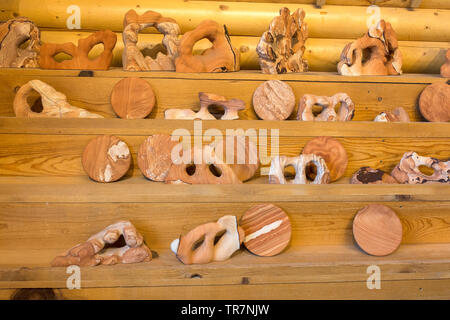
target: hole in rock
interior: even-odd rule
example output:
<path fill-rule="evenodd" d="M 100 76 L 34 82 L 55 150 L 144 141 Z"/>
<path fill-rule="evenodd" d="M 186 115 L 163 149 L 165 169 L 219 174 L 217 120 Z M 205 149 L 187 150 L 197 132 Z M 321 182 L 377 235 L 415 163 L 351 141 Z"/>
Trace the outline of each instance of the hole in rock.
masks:
<path fill-rule="evenodd" d="M 213 104 L 209 106 L 208 107 L 208 111 L 217 119 L 219 119 L 224 115 L 225 111 L 223 107 L 218 105 Z"/>
<path fill-rule="evenodd" d="M 22 43 L 19 44 L 18 48 L 23 50 L 27 49 L 30 44 L 30 39 L 29 38 L 25 39 Z"/>
<path fill-rule="evenodd" d="M 89 59 L 92 60 L 96 59 L 97 58 L 102 54 L 104 50 L 104 46 L 103 43 L 99 43 L 95 45 L 91 48 L 91 49 L 88 54 Z"/>
<path fill-rule="evenodd" d="M 322 105 L 316 104 L 315 105 L 314 104 L 312 108 L 312 112 L 314 116 L 315 117 L 316 117 L 322 112 L 324 107 Z"/>
<path fill-rule="evenodd" d="M 376 50 L 376 47 L 369 47 L 362 50 L 362 64 L 365 65 L 371 58 L 374 50 Z"/>
<path fill-rule="evenodd" d="M 72 56 L 64 52 L 59 52 L 53 56 L 53 59 L 58 62 L 61 62 L 67 60 L 72 60 L 73 58 Z"/>
<path fill-rule="evenodd" d="M 205 238 L 205 235 L 202 236 L 202 237 L 195 241 L 192 245 L 192 246 L 191 250 L 194 251 L 200 247 L 204 242 Z"/>
<path fill-rule="evenodd" d="M 419 166 L 419 168 L 418 168 L 420 172 L 428 176 L 429 176 L 433 175 L 434 171 L 434 169 L 432 168 L 430 168 L 426 166 Z"/>
<path fill-rule="evenodd" d="M 186 169 L 186 173 L 190 176 L 194 175 L 196 170 L 196 165 L 194 164 L 190 164 L 188 165 L 187 165 Z"/>
<path fill-rule="evenodd" d="M 220 168 L 212 164 L 209 165 L 209 170 L 214 176 L 219 177 L 222 175 L 222 172 Z"/>
<path fill-rule="evenodd" d="M 314 181 L 315 177 L 316 179 L 317 171 L 317 166 L 313 163 L 311 162 L 307 164 L 305 168 L 305 172 L 306 176 L 309 181 Z"/>
<path fill-rule="evenodd" d="M 217 243 L 222 237 L 226 232 L 226 230 L 224 230 L 216 234 L 214 241 L 214 245 L 218 244 Z"/>
<path fill-rule="evenodd" d="M 37 113 L 41 113 L 43 110 L 42 98 L 41 97 L 38 92 L 37 92 L 33 90 L 27 98 L 27 102 L 30 107 L 31 111 Z"/>
<path fill-rule="evenodd" d="M 283 173 L 286 180 L 289 181 L 294 179 L 296 174 L 295 169 L 292 165 L 289 165 L 284 168 Z"/>
<path fill-rule="evenodd" d="M 103 250 L 105 250 L 109 248 L 120 248 L 125 246 L 126 244 L 125 240 L 123 235 L 121 235 L 117 240 L 117 241 L 111 244 L 107 243 L 105 243 Z"/>

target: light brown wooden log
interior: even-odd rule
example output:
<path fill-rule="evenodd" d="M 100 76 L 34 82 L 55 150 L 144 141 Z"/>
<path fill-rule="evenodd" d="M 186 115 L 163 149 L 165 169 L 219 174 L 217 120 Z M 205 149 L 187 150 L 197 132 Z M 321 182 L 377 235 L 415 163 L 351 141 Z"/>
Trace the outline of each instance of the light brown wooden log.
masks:
<path fill-rule="evenodd" d="M 260 37 L 281 7 L 287 7 L 293 12 L 299 6 L 294 4 L 278 3 L 257 3 L 206 1 L 189 1 L 175 0 L 162 2 L 157 0 L 146 1 L 145 3 L 131 3 L 127 0 L 110 0 L 107 5 L 99 6 L 89 0 L 78 0 L 77 4 L 81 11 L 81 27 L 85 30 L 98 30 L 106 28 L 115 31 L 122 31 L 123 16 L 130 9 L 137 9 L 139 15 L 149 9 L 158 12 L 164 16 L 174 18 L 180 26 L 182 33 L 194 29 L 202 20 L 213 18 L 220 24 L 226 24 L 231 35 L 248 35 Z M 367 7 L 361 6 L 326 6 L 317 9 L 314 5 L 301 5 L 305 11 L 310 37 L 315 38 L 327 38 L 356 39 L 367 31 L 366 21 L 371 15 L 366 13 Z M 391 23 L 400 40 L 441 41 L 450 41 L 448 22 L 450 17 L 450 10 L 428 9 L 418 9 L 410 11 L 399 8 L 382 8 L 382 18 Z M 5 20 L 10 18 L 14 14 L 28 17 L 41 27 L 56 29 L 66 29 L 66 21 L 70 14 L 66 13 L 67 7 L 74 2 L 70 0 L 62 0 L 57 2 L 46 0 L 37 7 L 34 0 L 8 0 L 3 7 L 4 12 L 0 15 L 0 19 Z M 345 20 L 345 27 L 341 24 Z"/>
<path fill-rule="evenodd" d="M 112 70 L 105 72 L 95 72 L 93 77 L 77 77 L 79 71 L 22 70 L 4 69 L 0 78 L 0 116 L 14 116 L 12 105 L 17 88 L 29 81 L 37 78 L 49 84 L 57 90 L 66 94 L 69 103 L 106 117 L 116 117 L 110 103 L 110 95 L 115 84 L 122 78 L 131 76 L 145 78 L 153 88 L 156 99 L 156 105 L 149 118 L 164 118 L 164 111 L 169 108 L 194 109 L 199 109 L 198 91 L 210 92 L 232 98 L 242 99 L 246 105 L 246 109 L 239 112 L 240 119 L 258 119 L 252 107 L 252 98 L 254 90 L 264 81 L 270 79 L 277 79 L 285 81 L 293 88 L 297 103 L 304 94 L 324 95 L 329 96 L 341 91 L 347 93 L 355 104 L 355 116 L 353 121 L 372 121 L 380 112 L 402 106 L 407 112 L 412 121 L 423 121 L 416 107 L 417 99 L 428 83 L 442 82 L 441 76 L 411 75 L 405 75 L 393 77 L 347 77 L 326 73 L 313 73 L 289 75 L 265 75 L 255 71 L 243 71 L 234 73 L 210 74 L 186 74 L 171 72 L 126 72 L 119 70 Z M 177 87 L 177 95 L 173 94 L 173 87 Z M 295 118 L 296 109 L 290 117 Z M 60 80 L 64 75 L 64 81 Z"/>
<path fill-rule="evenodd" d="M 403 55 L 403 73 L 439 73 L 440 67 L 445 61 L 445 53 L 446 49 L 450 48 L 450 42 L 432 42 L 410 41 L 400 41 L 399 45 Z M 331 39 L 309 38 L 306 43 L 306 50 L 303 57 L 308 61 L 310 71 L 323 71 L 334 72 L 341 53 L 346 44 L 353 41 L 353 39 Z M 256 47 L 260 37 L 242 36 L 231 36 L 232 45 L 240 51 L 240 64 L 242 70 L 249 69 L 260 69 Z M 43 30 L 41 37 L 43 42 L 61 43 L 70 42 L 77 43 L 78 39 L 86 37 L 91 33 L 88 32 L 64 31 L 51 31 Z M 112 66 L 121 67 L 122 63 L 123 42 L 121 33 L 117 33 L 118 40 L 113 53 L 113 59 Z M 162 39 L 162 35 L 156 34 L 140 34 L 140 42 L 156 43 L 160 43 Z M 210 46 L 209 41 L 204 39 L 198 42 L 194 48 L 194 52 L 198 53 Z M 101 52 L 102 48 L 97 45 L 90 53 L 91 58 L 98 56 Z"/>

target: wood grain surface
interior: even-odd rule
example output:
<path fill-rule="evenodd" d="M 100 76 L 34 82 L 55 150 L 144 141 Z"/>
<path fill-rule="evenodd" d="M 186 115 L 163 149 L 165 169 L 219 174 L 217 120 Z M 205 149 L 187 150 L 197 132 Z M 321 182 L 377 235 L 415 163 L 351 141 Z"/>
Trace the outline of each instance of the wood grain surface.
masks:
<path fill-rule="evenodd" d="M 125 78 L 116 83 L 112 90 L 111 97 L 111 105 L 115 112 L 120 118 L 129 119 L 141 119 L 147 117 L 151 112 L 155 104 L 155 96 L 151 86 L 146 80 L 134 77 Z"/>
<path fill-rule="evenodd" d="M 377 256 L 385 256 L 390 254 L 396 250 L 400 245 L 402 238 L 402 225 L 400 220 L 394 211 L 387 206 L 380 204 L 371 204 L 358 211 L 353 222 L 353 235 L 359 247 L 369 254 Z"/>

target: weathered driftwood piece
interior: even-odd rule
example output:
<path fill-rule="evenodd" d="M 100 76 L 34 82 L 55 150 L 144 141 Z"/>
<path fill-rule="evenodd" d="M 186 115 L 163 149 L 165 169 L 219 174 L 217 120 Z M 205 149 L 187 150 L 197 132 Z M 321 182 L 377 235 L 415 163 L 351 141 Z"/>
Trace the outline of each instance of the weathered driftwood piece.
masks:
<path fill-rule="evenodd" d="M 292 230 L 290 221 L 288 216 L 282 209 L 271 204 L 266 203 L 257 205 L 247 210 L 241 219 L 239 224 L 245 232 L 244 246 L 251 252 L 259 256 L 273 256 L 282 252 L 289 245 Z"/>
<path fill-rule="evenodd" d="M 301 156 L 295 157 L 277 156 L 272 158 L 271 165 L 269 172 L 269 183 L 274 184 L 326 184 L 330 182 L 330 173 L 323 158 L 314 154 L 302 154 Z M 295 171 L 295 178 L 291 180 L 286 180 L 284 173 L 284 169 L 289 166 L 293 167 Z M 307 166 L 313 164 L 316 168 L 316 175 L 313 180 L 310 180 L 307 175 Z"/>
<path fill-rule="evenodd" d="M 131 162 L 131 156 L 130 151 L 126 143 L 114 136 L 104 135 L 95 138 L 90 141 L 85 148 L 82 157 L 82 162 L 83 168 L 90 178 L 98 182 L 112 182 L 116 181 L 126 174 L 129 169 Z"/>
<path fill-rule="evenodd" d="M 59 267 L 72 265 L 85 266 L 108 265 L 146 262 L 152 260 L 152 254 L 150 250 L 143 241 L 143 237 L 129 221 L 121 221 L 107 227 L 98 233 L 90 237 L 86 242 L 76 245 L 65 253 L 55 258 L 51 264 L 54 267 Z M 118 241 L 122 236 L 125 243 L 123 244 Z M 114 244 L 122 246 L 114 248 Z"/>
<path fill-rule="evenodd" d="M 209 108 L 211 106 L 221 106 L 224 110 L 224 114 L 220 118 L 220 120 L 232 120 L 239 119 L 238 111 L 245 109 L 245 105 L 244 101 L 235 98 L 228 100 L 223 96 L 218 95 L 210 93 L 199 92 L 200 110 L 196 112 L 190 109 L 169 109 L 165 110 L 165 119 L 170 119 L 193 120 L 197 119 L 204 120 L 216 120 L 216 117 L 210 113 Z"/>
<path fill-rule="evenodd" d="M 354 103 L 348 95 L 344 93 L 338 93 L 330 97 L 324 96 L 318 96 L 307 94 L 300 99 L 297 116 L 297 120 L 310 121 L 349 121 L 353 119 L 355 108 Z M 313 107 L 318 106 L 322 108 L 321 112 L 314 116 Z M 335 108 L 338 103 L 341 103 L 338 111 L 336 114 Z"/>
<path fill-rule="evenodd" d="M 221 26 L 216 22 L 211 20 L 205 20 L 198 25 L 195 29 L 184 34 L 180 41 L 179 51 L 179 55 L 176 59 L 175 63 L 177 72 L 223 72 L 238 71 L 240 68 L 240 55 L 238 50 L 233 48 L 225 25 Z M 208 39 L 212 43 L 211 47 L 204 51 L 199 55 L 193 55 L 193 48 L 196 42 L 204 38 Z"/>
<path fill-rule="evenodd" d="M 209 145 L 214 149 L 214 154 L 217 162 L 226 164 L 231 168 L 238 178 L 240 180 L 244 182 L 252 178 L 259 168 L 260 164 L 258 150 L 256 144 L 247 136 L 226 136 L 225 139 L 217 140 Z"/>
<path fill-rule="evenodd" d="M 410 118 L 407 112 L 401 107 L 395 108 L 397 109 L 385 111 L 376 116 L 374 120 L 376 122 L 410 122 Z"/>
<path fill-rule="evenodd" d="M 9 20 L 1 24 L 0 25 L 0 67 L 25 68 L 34 68 L 39 66 L 38 60 L 40 49 L 40 32 L 36 24 L 24 17 L 20 17 L 18 18 Z M 28 45 L 24 48 L 19 47 L 27 41 L 29 41 Z"/>
<path fill-rule="evenodd" d="M 378 169 L 374 169 L 369 167 L 362 167 L 354 173 L 350 181 L 351 184 L 397 184 L 398 182 L 391 176 L 387 173 L 382 170 Z"/>
<path fill-rule="evenodd" d="M 445 82 L 438 82 L 430 85 L 425 88 L 422 92 L 419 99 L 419 108 L 420 112 L 425 119 L 432 122 L 450 122 L 450 85 Z"/>
<path fill-rule="evenodd" d="M 390 23 L 380 20 L 376 27 L 371 27 L 365 35 L 357 40 L 346 45 L 341 54 L 340 61 L 337 66 L 339 74 L 348 76 L 369 75 L 397 75 L 402 73 L 402 56 L 398 46 L 397 36 Z"/>
<path fill-rule="evenodd" d="M 69 104 L 65 95 L 57 91 L 52 87 L 45 83 L 39 80 L 31 80 L 20 88 L 16 94 L 14 99 L 13 106 L 16 117 L 35 118 L 39 117 L 46 118 L 44 117 L 65 118 L 103 118 L 102 116 L 89 112 L 81 108 L 75 107 Z M 40 95 L 42 106 L 42 110 L 33 110 L 28 101 L 28 98 L 32 96 L 35 91 Z"/>
<path fill-rule="evenodd" d="M 180 28 L 174 19 L 165 17 L 158 13 L 153 11 L 148 11 L 141 15 L 138 15 L 135 10 L 131 9 L 125 14 L 123 26 L 124 25 L 123 37 L 124 47 L 122 57 L 123 69 L 129 71 L 171 70 L 175 70 L 175 59 L 178 54 L 178 49 L 179 43 L 178 36 L 180 33 Z M 138 48 L 138 44 L 139 32 L 150 27 L 155 27 L 160 33 L 165 34 L 162 41 L 166 54 L 161 51 L 157 52 L 155 59 L 149 56 L 144 56 L 140 49 L 144 48 Z M 145 49 L 153 49 L 153 46 Z"/>
<path fill-rule="evenodd" d="M 269 74 L 277 74 L 291 72 L 304 72 L 308 71 L 308 66 L 307 61 L 302 58 L 305 50 L 305 43 L 308 37 L 307 25 L 304 21 L 305 15 L 305 11 L 301 9 L 297 9 L 291 16 L 288 8 L 284 7 L 280 9 L 280 15 L 273 19 L 269 26 L 269 30 L 264 32 L 256 48 L 262 72 Z"/>
<path fill-rule="evenodd" d="M 239 248 L 244 239 L 244 232 L 242 228 L 238 226 L 236 216 L 229 215 L 221 217 L 216 223 L 209 223 L 198 226 L 185 235 L 183 235 L 171 243 L 171 249 L 182 263 L 187 264 L 205 264 L 214 261 L 223 261 L 229 259 Z M 195 245 L 203 239 L 200 245 Z"/>
<path fill-rule="evenodd" d="M 450 78 L 450 49 L 448 49 L 446 53 L 446 61 L 441 67 L 440 72 L 441 76 L 446 78 Z"/>
<path fill-rule="evenodd" d="M 450 183 L 450 160 L 446 161 L 441 161 L 435 158 L 419 156 L 416 152 L 411 151 L 404 154 L 400 162 L 393 170 L 391 174 L 399 183 L 406 184 L 442 183 Z M 428 175 L 421 172 L 419 166 L 423 166 L 434 169 L 434 173 L 432 175 Z"/>
<path fill-rule="evenodd" d="M 253 106 L 258 117 L 264 120 L 284 120 L 288 118 L 295 108 L 295 96 L 291 87 L 287 84 L 279 80 L 269 80 L 258 86 L 253 95 Z"/>
<path fill-rule="evenodd" d="M 178 141 L 173 141 L 170 135 L 160 134 L 154 134 L 156 135 L 149 136 L 140 146 L 138 151 L 137 160 L 138 165 L 143 175 L 147 178 L 154 181 L 164 181 L 169 171 L 172 164 L 172 150 L 178 143 Z"/>
<path fill-rule="evenodd" d="M 86 38 L 78 40 L 78 46 L 76 46 L 71 42 L 60 44 L 56 44 L 46 43 L 42 45 L 40 56 L 40 67 L 44 69 L 77 69 L 100 70 L 107 70 L 111 63 L 113 56 L 112 52 L 118 39 L 115 33 L 109 30 L 101 30 L 92 34 Z M 96 45 L 102 43 L 104 46 L 104 50 L 99 56 L 94 59 L 90 59 L 88 56 L 89 51 Z M 59 53 L 65 53 L 71 56 L 72 59 L 59 62 L 53 58 Z"/>
<path fill-rule="evenodd" d="M 337 140 L 333 138 L 329 137 L 318 137 L 311 140 L 305 145 L 303 149 L 302 154 L 314 154 L 321 157 L 325 160 L 327 167 L 330 172 L 330 178 L 331 182 L 335 181 L 343 176 L 347 167 L 348 159 L 347 154 L 344 148 L 341 143 Z"/>
<path fill-rule="evenodd" d="M 229 165 L 222 163 L 216 158 L 214 149 L 210 146 L 205 146 L 201 149 L 194 147 L 184 152 L 181 156 L 181 163 L 174 162 L 170 168 L 165 180 L 166 183 L 177 184 L 240 184 L 241 182 Z M 185 157 L 190 153 L 189 161 L 187 161 Z M 197 158 L 196 154 L 201 155 L 202 158 L 198 159 Z"/>
<path fill-rule="evenodd" d="M 353 236 L 359 247 L 367 253 L 376 256 L 385 256 L 391 254 L 400 246 L 402 238 L 402 224 L 396 213 L 390 208 L 384 205 L 378 204 L 371 204 L 358 211 L 353 222 Z"/>
<path fill-rule="evenodd" d="M 113 88 L 111 95 L 111 104 L 115 112 L 120 118 L 131 119 L 141 119 L 147 117 L 151 112 L 155 104 L 155 96 L 151 85 L 146 80 L 139 78 L 131 77 L 120 80 Z"/>

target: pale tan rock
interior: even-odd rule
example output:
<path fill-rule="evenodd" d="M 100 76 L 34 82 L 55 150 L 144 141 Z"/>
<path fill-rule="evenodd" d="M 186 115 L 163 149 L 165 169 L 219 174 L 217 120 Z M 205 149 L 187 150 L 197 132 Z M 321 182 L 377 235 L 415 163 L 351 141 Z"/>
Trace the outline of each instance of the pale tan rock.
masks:
<path fill-rule="evenodd" d="M 402 73 L 402 56 L 399 48 L 396 34 L 390 23 L 380 20 L 376 27 L 369 28 L 368 32 L 362 37 L 346 45 L 341 54 L 340 61 L 337 66 L 338 74 L 349 76 L 370 75 L 398 75 Z"/>
<path fill-rule="evenodd" d="M 408 114 L 402 107 L 398 107 L 397 109 L 385 111 L 376 116 L 374 120 L 376 122 L 410 122 L 410 118 Z"/>
<path fill-rule="evenodd" d="M 13 106 L 16 117 L 36 118 L 40 117 L 45 118 L 45 117 L 62 118 L 103 118 L 102 116 L 89 112 L 81 108 L 75 107 L 69 104 L 65 95 L 57 91 L 52 87 L 45 83 L 39 80 L 31 80 L 20 88 L 16 94 L 13 104 Z M 27 100 L 29 96 L 33 93 L 34 90 L 36 92 L 40 95 L 43 107 L 41 112 L 37 112 L 33 111 Z"/>
<path fill-rule="evenodd" d="M 240 54 L 238 50 L 233 48 L 225 25 L 221 26 L 216 22 L 212 20 L 204 20 L 195 29 L 184 34 L 180 41 L 179 50 L 179 54 L 175 62 L 177 72 L 222 72 L 239 71 L 240 67 Z M 204 38 L 208 39 L 213 45 L 198 55 L 193 54 L 194 44 Z"/>
<path fill-rule="evenodd" d="M 244 232 L 242 228 L 238 226 L 237 220 L 235 216 L 228 215 L 221 217 L 216 223 L 209 223 L 198 226 L 185 235 L 180 236 L 180 238 L 175 240 L 171 243 L 171 249 L 176 255 L 179 260 L 185 264 L 205 264 L 214 261 L 224 261 L 230 258 L 239 248 L 244 239 Z M 195 248 L 195 243 L 198 243 L 202 238 L 203 240 L 199 246 Z M 220 239 L 215 243 L 216 237 L 220 236 Z"/>
<path fill-rule="evenodd" d="M 271 165 L 269 172 L 269 183 L 274 184 L 326 184 L 330 182 L 330 173 L 323 158 L 314 154 L 302 154 L 301 156 L 295 157 L 277 156 L 272 158 Z M 295 178 L 291 180 L 286 180 L 284 173 L 284 169 L 289 166 L 292 166 L 295 170 Z M 313 164 L 316 166 L 316 175 L 313 181 L 307 178 L 307 166 Z"/>
<path fill-rule="evenodd" d="M 171 70 L 175 70 L 175 60 L 178 54 L 178 50 L 179 42 L 178 37 L 180 33 L 180 28 L 174 19 L 165 17 L 154 11 L 148 11 L 141 15 L 138 15 L 135 10 L 130 10 L 125 14 L 124 21 L 124 27 L 123 36 L 124 48 L 122 56 L 123 65 L 123 69 L 129 71 Z M 146 48 L 139 47 L 138 41 L 139 32 L 150 27 L 155 28 L 164 35 L 162 42 L 166 55 L 161 51 L 157 53 L 155 58 L 148 56 L 144 56 L 141 50 Z M 149 49 L 153 49 L 156 45 L 152 45 Z"/>
<path fill-rule="evenodd" d="M 253 95 L 253 106 L 258 117 L 264 120 L 286 120 L 291 114 L 295 107 L 295 96 L 291 87 L 287 84 L 279 80 L 269 80 L 258 86 Z"/>
<path fill-rule="evenodd" d="M 307 61 L 302 58 L 305 50 L 305 43 L 308 37 L 307 25 L 304 21 L 305 15 L 305 11 L 301 9 L 297 9 L 291 16 L 288 8 L 284 7 L 280 9 L 280 15 L 273 19 L 269 26 L 269 30 L 264 32 L 256 48 L 262 72 L 269 74 L 277 74 L 291 72 L 304 72 L 308 71 L 308 66 Z"/>
<path fill-rule="evenodd" d="M 152 254 L 150 250 L 144 242 L 142 236 L 130 221 L 120 221 L 107 227 L 98 233 L 93 235 L 84 243 L 76 245 L 65 253 L 55 258 L 51 264 L 54 267 L 59 267 L 72 265 L 85 266 L 107 265 L 146 262 L 152 260 Z M 122 247 L 112 247 L 104 248 L 108 245 L 112 245 L 118 241 L 122 235 L 125 243 Z"/>
<path fill-rule="evenodd" d="M 9 20 L 1 24 L 0 25 L 0 67 L 25 68 L 34 68 L 39 67 L 40 39 L 40 32 L 37 26 L 30 20 L 24 17 L 20 17 L 18 18 Z M 27 41 L 29 41 L 28 45 L 24 48 L 19 47 Z"/>
<path fill-rule="evenodd" d="M 318 96 L 307 94 L 300 99 L 297 116 L 297 120 L 310 121 L 349 121 L 353 118 L 355 110 L 354 103 L 348 95 L 344 93 L 338 93 L 330 97 L 324 96 Z M 313 109 L 314 106 L 318 106 L 322 108 L 322 111 L 318 114 L 314 116 Z M 338 111 L 336 114 L 335 108 L 338 103 L 341 103 Z"/>
<path fill-rule="evenodd" d="M 450 160 L 446 161 L 441 161 L 435 158 L 419 156 L 416 152 L 411 151 L 404 154 L 400 162 L 393 170 L 391 174 L 399 183 L 406 184 L 443 183 L 450 183 Z M 419 166 L 423 166 L 434 169 L 434 173 L 431 175 L 427 175 L 421 172 Z"/>

